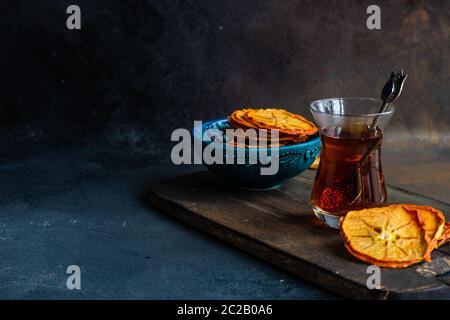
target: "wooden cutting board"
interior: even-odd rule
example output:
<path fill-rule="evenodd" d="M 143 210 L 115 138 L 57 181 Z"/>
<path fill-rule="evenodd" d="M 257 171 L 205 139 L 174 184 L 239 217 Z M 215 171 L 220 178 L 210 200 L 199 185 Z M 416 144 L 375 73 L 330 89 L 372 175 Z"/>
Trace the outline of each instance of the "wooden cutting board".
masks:
<path fill-rule="evenodd" d="M 209 172 L 202 171 L 162 182 L 154 186 L 150 193 L 150 200 L 157 207 L 168 214 L 190 225 L 298 276 L 344 297 L 362 299 L 450 299 L 450 245 L 448 244 L 435 251 L 432 263 L 423 263 L 404 269 L 381 269 L 381 289 L 368 290 L 367 280 L 370 275 L 367 270 L 368 265 L 353 258 L 345 249 L 338 231 L 327 227 L 314 217 L 309 201 L 312 179 L 314 172 L 308 171 L 297 177 L 286 182 L 284 186 L 277 190 L 265 191 L 250 191 L 239 189 Z M 431 205 L 443 211 L 449 221 L 450 205 L 442 202 L 392 187 L 388 187 L 389 203 L 410 203 Z"/>

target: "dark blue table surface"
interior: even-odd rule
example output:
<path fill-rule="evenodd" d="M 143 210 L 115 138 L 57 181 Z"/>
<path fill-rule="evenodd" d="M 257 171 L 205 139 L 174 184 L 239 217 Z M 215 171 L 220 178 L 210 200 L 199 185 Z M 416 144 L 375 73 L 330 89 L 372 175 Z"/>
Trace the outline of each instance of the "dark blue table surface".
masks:
<path fill-rule="evenodd" d="M 5 299 L 315 299 L 334 298 L 333 295 L 249 255 L 180 223 L 150 207 L 145 199 L 150 186 L 159 180 L 202 168 L 185 166 L 177 167 L 164 160 L 155 160 L 151 151 L 140 152 L 91 149 L 46 149 L 18 157 L 13 151 L 3 158 L 0 167 L 0 298 Z M 69 290 L 66 285 L 67 277 L 66 270 L 69 265 L 78 265 L 81 269 L 81 290 Z"/>

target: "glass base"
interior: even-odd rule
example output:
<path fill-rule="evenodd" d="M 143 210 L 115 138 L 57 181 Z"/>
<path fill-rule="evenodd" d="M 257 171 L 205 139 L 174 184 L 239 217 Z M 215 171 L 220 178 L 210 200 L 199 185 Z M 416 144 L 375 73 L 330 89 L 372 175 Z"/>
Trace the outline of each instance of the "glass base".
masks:
<path fill-rule="evenodd" d="M 346 212 L 332 214 L 332 213 L 327 212 L 317 207 L 313 206 L 313 209 L 315 216 L 325 223 L 328 226 L 334 229 L 340 229 L 340 219 L 345 213 Z"/>

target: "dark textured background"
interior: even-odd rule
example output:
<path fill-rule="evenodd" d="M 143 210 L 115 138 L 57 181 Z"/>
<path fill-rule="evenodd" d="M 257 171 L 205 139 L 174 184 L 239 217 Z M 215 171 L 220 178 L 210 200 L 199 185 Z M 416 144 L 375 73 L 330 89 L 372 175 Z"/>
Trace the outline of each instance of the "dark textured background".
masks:
<path fill-rule="evenodd" d="M 82 31 L 68 31 L 65 25 L 67 6 L 74 1 L 48 0 L 3 0 L 0 4 L 0 34 L 2 42 L 0 54 L 0 101 L 1 141 L 34 144 L 62 144 L 83 143 L 92 139 L 101 142 L 150 146 L 154 143 L 167 142 L 172 128 L 192 126 L 192 120 L 224 116 L 238 106 L 284 106 L 296 112 L 307 113 L 308 102 L 317 98 L 331 96 L 361 96 L 376 97 L 392 68 L 404 68 L 410 76 L 396 114 L 390 126 L 392 132 L 403 132 L 402 138 L 417 134 L 420 139 L 434 144 L 446 133 L 440 143 L 450 144 L 448 137 L 450 104 L 449 81 L 450 2 L 446 0 L 436 1 L 378 1 L 382 11 L 382 31 L 371 31 L 366 28 L 366 9 L 373 1 L 304 1 L 236 0 L 220 1 L 138 0 L 120 1 L 80 0 L 75 2 L 82 8 Z"/>
<path fill-rule="evenodd" d="M 382 30 L 371 31 L 366 28 L 366 9 L 373 1 L 319 1 L 229 0 L 225 1 L 137 0 L 0 0 L 0 298 L 260 298 L 330 298 L 329 294 L 179 224 L 150 208 L 143 201 L 149 186 L 157 181 L 200 168 L 186 166 L 176 167 L 170 163 L 170 134 L 175 127 L 191 127 L 194 120 L 222 117 L 237 107 L 259 107 L 282 106 L 309 117 L 308 104 L 313 99 L 334 96 L 356 96 L 377 97 L 392 68 L 404 68 L 410 75 L 384 140 L 383 166 L 388 183 L 448 202 L 450 191 L 450 60 L 450 1 L 375 1 L 382 9 Z M 84 275 L 82 292 L 67 291 L 65 268 L 71 264 L 80 264 Z M 66 7 L 71 4 L 80 5 L 82 12 L 82 31 L 69 31 L 66 27 Z"/>

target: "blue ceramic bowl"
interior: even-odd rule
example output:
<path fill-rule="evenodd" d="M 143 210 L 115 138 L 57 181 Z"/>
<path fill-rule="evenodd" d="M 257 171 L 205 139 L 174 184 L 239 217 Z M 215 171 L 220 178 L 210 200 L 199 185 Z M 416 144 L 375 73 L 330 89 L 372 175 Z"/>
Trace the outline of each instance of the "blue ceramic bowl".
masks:
<path fill-rule="evenodd" d="M 257 189 L 261 190 L 277 188 L 286 180 L 296 176 L 309 168 L 312 163 L 320 152 L 320 137 L 315 137 L 305 142 L 277 148 L 279 161 L 278 164 L 278 171 L 273 175 L 261 175 L 261 167 L 270 167 L 270 164 L 264 165 L 259 161 L 255 164 L 250 164 L 249 157 L 253 154 L 257 154 L 261 148 L 243 148 L 227 145 L 223 145 L 223 160 L 221 164 L 205 164 L 209 170 L 240 187 L 247 189 Z M 202 150 L 213 142 L 204 140 L 202 138 L 205 131 L 209 129 L 216 129 L 223 130 L 229 127 L 227 119 L 221 119 L 203 123 L 202 127 L 194 129 L 194 138 L 202 141 Z M 233 164 L 227 164 L 226 161 L 232 151 Z M 266 148 L 265 152 L 271 157 L 271 148 Z M 238 164 L 238 158 L 245 162 L 245 164 Z M 241 157 L 245 153 L 245 161 Z M 276 153 L 271 159 L 276 158 Z"/>

